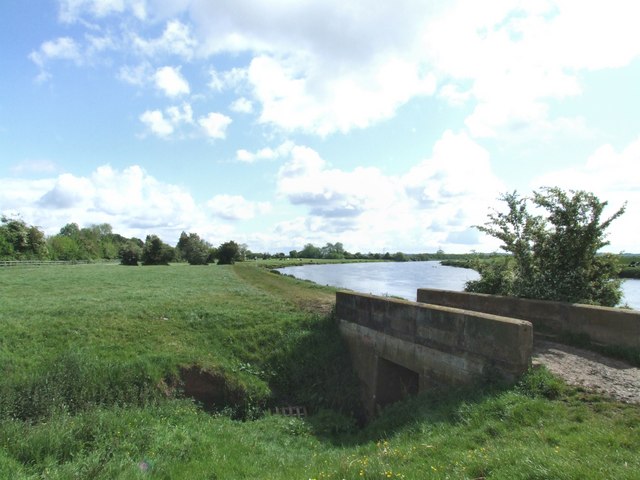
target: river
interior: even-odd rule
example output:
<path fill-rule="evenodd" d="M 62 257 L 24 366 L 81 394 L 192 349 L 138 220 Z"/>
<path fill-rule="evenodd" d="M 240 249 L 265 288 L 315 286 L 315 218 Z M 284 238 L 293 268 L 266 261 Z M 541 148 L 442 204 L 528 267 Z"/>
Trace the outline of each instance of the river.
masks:
<path fill-rule="evenodd" d="M 328 285 L 360 292 L 381 295 L 395 296 L 415 301 L 417 288 L 431 288 L 461 291 L 467 281 L 479 278 L 478 274 L 475 270 L 445 266 L 436 261 L 424 262 L 385 262 L 342 264 L 331 264 L 307 265 L 277 269 L 283 274 L 291 275 L 297 278 L 311 281 L 323 285 Z M 640 309 L 640 280 L 624 280 L 623 285 L 624 298 L 622 302 L 635 309 Z"/>

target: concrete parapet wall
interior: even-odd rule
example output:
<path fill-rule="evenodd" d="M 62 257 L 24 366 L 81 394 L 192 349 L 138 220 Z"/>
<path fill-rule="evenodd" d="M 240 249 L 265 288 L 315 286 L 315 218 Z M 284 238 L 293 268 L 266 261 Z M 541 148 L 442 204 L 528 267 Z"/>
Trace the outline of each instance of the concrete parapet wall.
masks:
<path fill-rule="evenodd" d="M 558 333 L 585 334 L 593 341 L 602 344 L 640 348 L 640 313 L 632 310 L 517 298 L 473 293 L 431 289 L 418 289 L 417 300 L 425 304 L 456 308 L 526 320 L 532 323 L 535 328 L 545 332 Z"/>
<path fill-rule="evenodd" d="M 349 344 L 354 367 L 362 382 L 365 407 L 373 414 L 377 407 L 398 399 L 390 389 L 416 393 L 436 384 L 469 384 L 495 376 L 511 381 L 526 371 L 530 364 L 533 336 L 532 323 L 494 315 L 375 296 L 342 292 L 338 292 L 336 298 L 336 314 L 342 334 Z"/>

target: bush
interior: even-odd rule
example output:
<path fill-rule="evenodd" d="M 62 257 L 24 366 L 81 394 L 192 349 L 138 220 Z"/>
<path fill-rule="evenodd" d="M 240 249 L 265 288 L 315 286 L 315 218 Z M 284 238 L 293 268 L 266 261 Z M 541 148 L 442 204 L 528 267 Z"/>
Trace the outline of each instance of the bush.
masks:
<path fill-rule="evenodd" d="M 609 243 L 606 239 L 606 230 L 613 221 L 624 213 L 624 206 L 603 222 L 600 218 L 608 202 L 602 202 L 591 193 L 580 191 L 565 192 L 557 188 L 546 188 L 539 192 L 535 192 L 531 201 L 538 208 L 547 211 L 546 217 L 528 212 L 528 199 L 519 197 L 516 192 L 503 195 L 501 199 L 507 203 L 507 213 L 495 212 L 489 215 L 489 221 L 477 229 L 503 241 L 502 249 L 511 254 L 504 262 L 477 263 L 476 267 L 482 276 L 480 280 L 467 282 L 466 291 L 539 299 L 612 306 L 618 305 L 622 297 L 621 282 L 618 277 L 619 267 L 613 255 L 602 255 L 597 252 Z"/>
<path fill-rule="evenodd" d="M 167 265 L 172 260 L 174 255 L 173 248 L 161 241 L 160 238 L 155 235 L 148 235 L 146 238 L 142 256 L 143 265 Z"/>
<path fill-rule="evenodd" d="M 137 266 L 142 257 L 142 249 L 139 245 L 131 241 L 126 244 L 122 246 L 119 252 L 119 256 L 121 260 L 121 265 L 133 266 Z"/>
<path fill-rule="evenodd" d="M 220 245 L 217 251 L 218 264 L 232 264 L 236 261 L 240 259 L 240 248 L 238 244 L 234 241 L 230 241 Z"/>

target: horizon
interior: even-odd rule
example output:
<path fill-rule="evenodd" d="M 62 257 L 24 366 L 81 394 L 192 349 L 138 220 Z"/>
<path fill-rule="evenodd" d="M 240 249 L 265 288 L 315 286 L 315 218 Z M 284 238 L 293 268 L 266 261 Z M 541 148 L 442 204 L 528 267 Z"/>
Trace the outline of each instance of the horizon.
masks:
<path fill-rule="evenodd" d="M 285 252 L 305 246 L 341 242 L 349 252 L 496 252 L 500 244 L 472 227 L 484 223 L 491 208 L 500 208 L 499 194 L 516 190 L 525 196 L 545 186 L 591 191 L 610 205 L 603 218 L 627 202 L 627 212 L 609 228 L 607 253 L 640 251 L 636 233 L 640 209 L 640 95 L 636 94 L 640 70 L 640 6 L 623 0 L 613 0 L 605 5 L 567 0 L 479 3 L 469 0 L 441 1 L 430 4 L 415 0 L 373 7 L 366 2 L 283 2 L 271 5 L 243 0 L 224 5 L 198 0 L 46 0 L 37 4 L 16 1 L 0 4 L 3 73 L 0 83 L 0 213 L 40 227 L 49 237 L 69 222 L 84 227 L 108 222 L 122 236 L 142 238 L 152 233 L 173 246 L 182 231 L 196 233 L 214 246 L 231 239 L 256 252 Z"/>

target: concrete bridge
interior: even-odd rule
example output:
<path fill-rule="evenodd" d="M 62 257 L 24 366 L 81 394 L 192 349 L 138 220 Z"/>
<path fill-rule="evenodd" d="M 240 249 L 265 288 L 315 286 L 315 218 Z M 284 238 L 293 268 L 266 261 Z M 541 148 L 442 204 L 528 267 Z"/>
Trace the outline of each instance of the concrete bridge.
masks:
<path fill-rule="evenodd" d="M 384 406 L 437 385 L 456 385 L 473 384 L 489 379 L 514 381 L 529 368 L 533 346 L 533 330 L 554 334 L 581 335 L 601 344 L 640 348 L 640 312 L 618 309 L 429 289 L 418 289 L 418 302 L 338 291 L 336 298 L 336 314 L 342 334 L 348 343 L 354 367 L 361 381 L 364 404 L 370 417 Z"/>
<path fill-rule="evenodd" d="M 436 385 L 451 385 L 472 384 L 488 378 L 500 378 L 511 382 L 529 368 L 533 343 L 533 331 L 531 322 L 453 308 L 338 291 L 336 301 L 336 314 L 342 334 L 347 341 L 355 370 L 361 382 L 365 407 L 370 417 L 386 405 Z"/>

